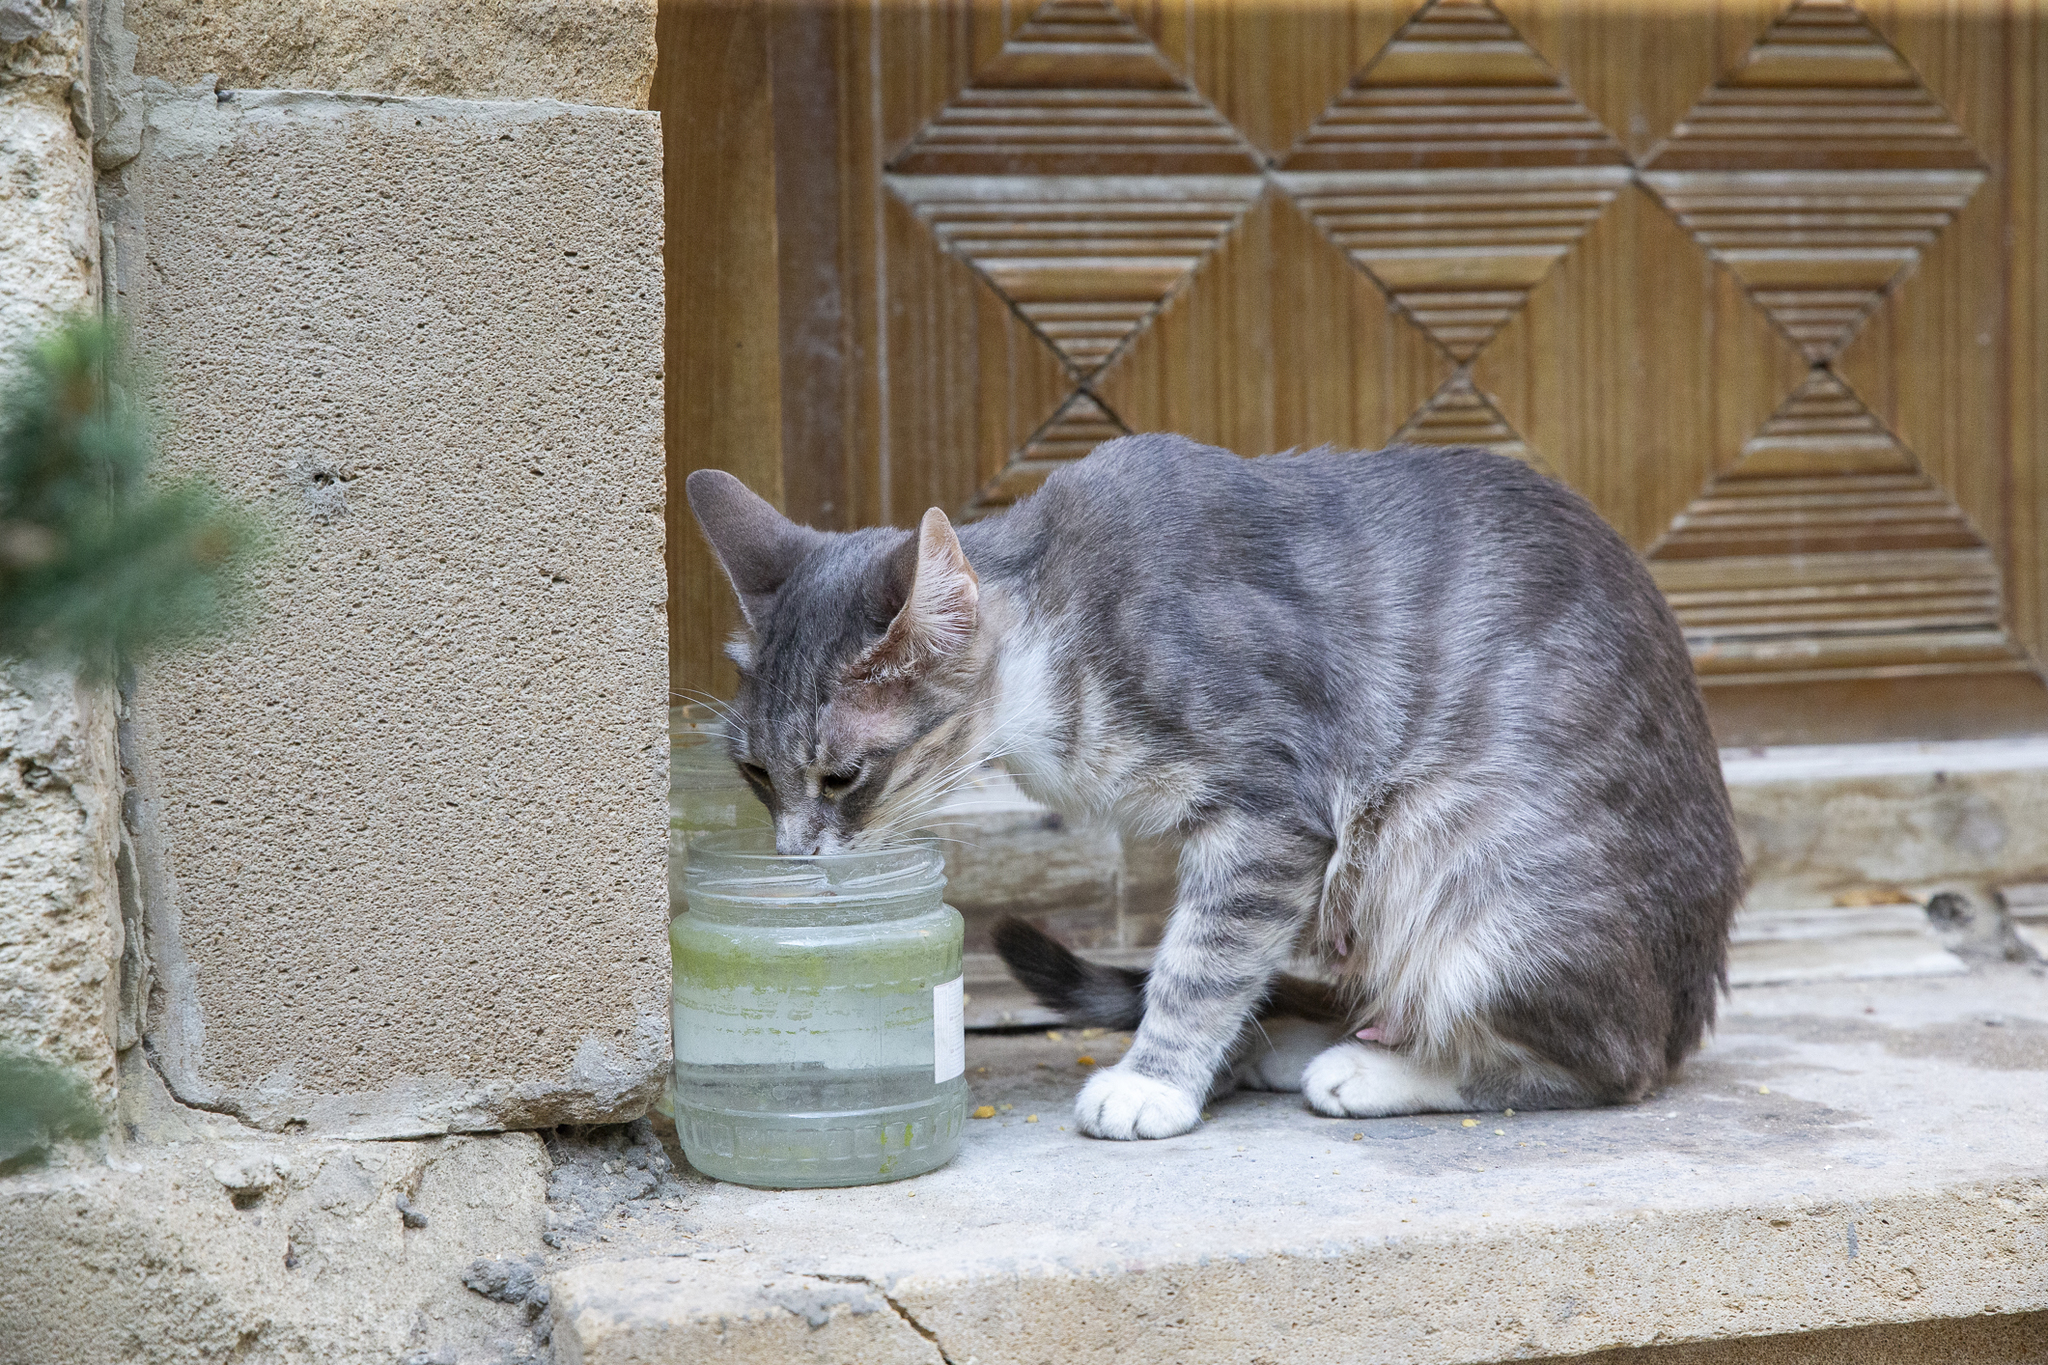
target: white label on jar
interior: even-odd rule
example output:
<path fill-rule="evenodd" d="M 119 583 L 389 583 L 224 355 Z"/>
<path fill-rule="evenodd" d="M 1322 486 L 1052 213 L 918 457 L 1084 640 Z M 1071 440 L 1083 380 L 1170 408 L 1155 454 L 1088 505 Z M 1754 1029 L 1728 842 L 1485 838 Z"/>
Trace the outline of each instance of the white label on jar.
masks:
<path fill-rule="evenodd" d="M 956 979 L 933 987 L 934 1013 L 934 1084 L 942 1083 L 964 1074 L 964 978 Z"/>

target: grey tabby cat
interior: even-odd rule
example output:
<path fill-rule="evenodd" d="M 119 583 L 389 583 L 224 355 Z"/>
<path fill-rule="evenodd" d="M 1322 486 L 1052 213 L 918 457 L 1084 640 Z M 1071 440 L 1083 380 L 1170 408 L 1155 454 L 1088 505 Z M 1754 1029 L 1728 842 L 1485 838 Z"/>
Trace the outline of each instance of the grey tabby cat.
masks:
<path fill-rule="evenodd" d="M 1634 1101 L 1661 1083 L 1703 1037 L 1724 982 L 1728 926 L 1745 880 L 1715 748 L 1681 634 L 1640 560 L 1578 495 L 1511 460 L 1475 450 L 1317 451 L 1247 460 L 1176 436 L 1112 440 L 1005 513 L 956 529 L 934 508 L 918 529 L 824 533 L 792 524 L 728 474 L 699 470 L 687 480 L 691 505 L 738 593 L 747 627 L 729 648 L 743 676 L 730 727 L 731 755 L 773 812 L 781 852 L 832 851 L 910 832 L 978 764 L 992 759 L 1054 810 L 1107 817 L 1135 833 L 1184 835 L 1177 900 L 1149 976 L 1086 965 L 1033 930 L 1007 926 L 1002 945 L 1022 978 L 1078 1021 L 1137 1027 L 1129 1052 L 1080 1091 L 1079 1127 L 1100 1138 L 1164 1138 L 1190 1130 L 1219 1083 L 1301 1091 L 1317 1112 L 1357 1117 L 1439 1110 L 1560 1107 Z M 1298 949 L 1321 957 L 1336 985 L 1320 992 L 1278 975 Z"/>

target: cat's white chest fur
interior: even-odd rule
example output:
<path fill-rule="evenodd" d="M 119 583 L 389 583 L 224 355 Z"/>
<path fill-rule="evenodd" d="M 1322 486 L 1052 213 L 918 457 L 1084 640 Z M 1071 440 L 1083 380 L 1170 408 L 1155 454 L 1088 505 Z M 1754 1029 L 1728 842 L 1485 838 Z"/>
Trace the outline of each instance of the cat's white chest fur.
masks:
<path fill-rule="evenodd" d="M 1115 723 L 1101 681 L 1082 669 L 1077 680 L 1065 683 L 1055 674 L 1063 642 L 1050 631 L 1021 625 L 1004 645 L 995 664 L 995 690 L 985 748 L 990 759 L 1012 775 L 1029 797 L 1065 814 L 1106 816 L 1125 830 L 1156 835 L 1176 826 L 1202 795 L 1203 784 L 1196 764 L 1157 761 Z"/>

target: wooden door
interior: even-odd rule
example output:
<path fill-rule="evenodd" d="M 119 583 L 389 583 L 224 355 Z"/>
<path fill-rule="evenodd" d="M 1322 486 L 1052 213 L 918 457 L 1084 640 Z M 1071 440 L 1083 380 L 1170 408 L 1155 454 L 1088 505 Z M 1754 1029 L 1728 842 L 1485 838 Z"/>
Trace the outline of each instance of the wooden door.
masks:
<path fill-rule="evenodd" d="M 664 8 L 659 96 L 668 132 L 672 472 L 730 467 L 797 517 L 825 527 L 913 523 L 927 505 L 974 517 L 1024 496 L 1052 469 L 1122 431 L 1175 430 L 1249 454 L 1316 444 L 1467 443 L 1511 453 L 1584 493 L 1647 559 L 1684 625 L 1724 743 L 1986 736 L 2047 728 L 2043 396 L 2048 387 L 2042 19 L 2034 7 L 1724 0 L 1680 6 L 1564 5 L 1548 0 L 1240 4 L 1217 0 L 1048 0 L 1036 5 L 873 0 L 856 4 L 689 4 Z M 723 692 L 730 681 L 715 653 L 731 609 L 678 498 L 670 509 L 678 685 Z"/>

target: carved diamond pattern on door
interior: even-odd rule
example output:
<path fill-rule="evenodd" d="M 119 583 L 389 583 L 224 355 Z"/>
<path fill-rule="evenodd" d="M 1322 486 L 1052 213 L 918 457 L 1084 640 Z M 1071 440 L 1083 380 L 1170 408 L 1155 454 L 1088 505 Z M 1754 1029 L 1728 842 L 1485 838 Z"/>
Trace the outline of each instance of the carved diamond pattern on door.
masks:
<path fill-rule="evenodd" d="M 1772 26 L 1739 68 L 1709 90 L 1643 167 L 1642 177 L 1713 256 L 1732 270 L 1812 363 L 1832 359 L 1853 336 L 1886 290 L 1902 277 L 1984 181 L 1984 168 L 1968 141 L 1906 63 L 1854 8 L 1837 0 L 1803 0 Z"/>
<path fill-rule="evenodd" d="M 1731 742 L 1955 736 L 2048 727 L 2048 697 L 2031 659 L 2048 645 L 2048 567 L 2035 514 L 2043 481 L 2038 260 L 2048 260 L 2047 126 L 2035 117 L 2044 11 L 1986 0 L 1857 8 L 1832 0 L 1696 0 L 1680 17 L 1655 4 L 1560 6 L 1552 0 L 891 0 L 748 8 L 766 35 L 762 70 L 736 71 L 698 124 L 771 128 L 773 155 L 721 159 L 712 167 L 747 194 L 710 195 L 696 162 L 670 153 L 673 203 L 776 206 L 775 278 L 734 291 L 719 356 L 779 335 L 781 439 L 763 489 L 845 487 L 848 520 L 910 525 L 931 504 L 972 513 L 1007 505 L 1098 442 L 1129 430 L 1173 430 L 1252 454 L 1329 442 L 1366 449 L 1392 439 L 1483 445 L 1528 460 L 1585 495 L 1651 562 L 1695 646 L 1716 723 Z M 680 352 L 697 412 L 727 399 L 725 378 Z M 731 265 L 670 245 L 671 272 L 706 281 Z M 718 631 L 692 629 L 689 648 L 712 659 Z M 671 440 L 694 457 L 705 442 L 672 422 Z"/>
<path fill-rule="evenodd" d="M 1486 0 L 1433 0 L 1400 32 L 1276 167 L 1275 178 L 1325 232 L 1459 362 L 1470 362 L 1627 184 L 1633 174 L 1624 151 L 1551 68 Z"/>
<path fill-rule="evenodd" d="M 968 260 L 1058 353 L 1078 380 L 1093 375 L 1138 333 L 1173 291 L 1189 278 L 1256 198 L 1262 182 L 1254 177 L 893 177 L 890 183 L 946 247 Z"/>
<path fill-rule="evenodd" d="M 1050 420 L 1024 444 L 1006 467 L 983 487 L 963 515 L 971 518 L 1009 505 L 1035 491 L 1060 464 L 1080 459 L 1103 442 L 1128 434 L 1130 430 L 1092 395 L 1082 390 L 1072 394 Z"/>
<path fill-rule="evenodd" d="M 1513 430 L 1489 400 L 1476 389 L 1468 372 L 1460 369 L 1395 435 L 1392 443 L 1441 446 L 1476 446 L 1515 458 L 1548 475 L 1555 475 L 1521 436 Z"/>
<path fill-rule="evenodd" d="M 1166 64 L 1140 29 L 1104 0 L 1048 0 L 1010 37 L 999 54 L 889 166 L 889 185 L 926 221 L 942 245 L 969 260 L 1059 353 L 1079 380 L 1097 371 L 1192 273 L 1260 194 L 1262 163 L 1235 130 Z"/>
<path fill-rule="evenodd" d="M 1740 459 L 1684 511 L 1649 553 L 1652 571 L 1683 626 L 1703 680 L 1718 683 L 1852 678 L 1879 667 L 1890 675 L 2008 671 L 2022 658 L 2002 627 L 1998 572 L 1990 551 L 1951 500 L 1925 475 L 1911 455 L 1838 377 L 1818 369 L 1743 447 Z"/>
<path fill-rule="evenodd" d="M 1243 138 L 1166 63 L 1143 32 L 1106 0 L 1048 0 L 1011 34 L 998 54 L 888 166 L 887 184 L 928 226 L 941 247 L 965 260 L 1061 359 L 1076 387 L 1057 413 L 978 494 L 968 514 L 1006 504 L 1036 487 L 1060 459 L 1085 455 L 1084 435 L 1124 431 L 1085 385 L 1120 355 L 1241 220 L 1263 190 L 1263 164 Z"/>

